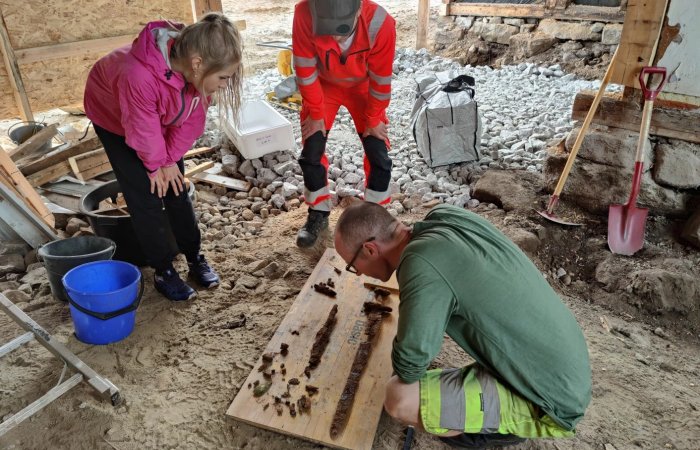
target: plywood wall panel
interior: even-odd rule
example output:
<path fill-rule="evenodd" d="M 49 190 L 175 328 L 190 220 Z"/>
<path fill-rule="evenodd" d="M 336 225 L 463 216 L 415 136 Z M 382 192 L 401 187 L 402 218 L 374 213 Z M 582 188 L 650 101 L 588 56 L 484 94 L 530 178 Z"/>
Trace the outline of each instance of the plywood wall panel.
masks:
<path fill-rule="evenodd" d="M 145 23 L 163 18 L 191 24 L 193 18 L 191 1 L 185 0 L 30 0 L 0 0 L 0 8 L 5 19 L 13 49 L 31 48 L 62 43 L 66 43 L 127 34 L 139 31 Z"/>
<path fill-rule="evenodd" d="M 4 18 L 13 49 L 20 50 L 138 33 L 148 21 L 167 19 L 189 24 L 193 22 L 193 8 L 191 0 L 0 0 L 0 12 Z M 83 55 L 19 65 L 21 74 L 32 110 L 41 111 L 82 101 L 85 80 L 92 65 L 103 53 L 91 53 Z M 19 112 L 5 66 L 0 63 L 0 119 L 18 117 Z"/>

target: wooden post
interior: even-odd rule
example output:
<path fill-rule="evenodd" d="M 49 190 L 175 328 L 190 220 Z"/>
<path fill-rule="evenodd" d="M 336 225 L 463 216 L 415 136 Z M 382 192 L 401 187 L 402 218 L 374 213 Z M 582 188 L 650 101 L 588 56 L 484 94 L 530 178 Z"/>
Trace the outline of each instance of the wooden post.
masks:
<path fill-rule="evenodd" d="M 416 49 L 427 48 L 427 40 L 429 21 L 429 6 L 430 0 L 418 0 L 418 21 L 417 28 Z"/>
<path fill-rule="evenodd" d="M 192 0 L 193 15 L 194 21 L 196 21 L 207 12 L 213 12 L 211 11 L 219 12 L 223 12 L 222 4 L 222 0 Z"/>
<path fill-rule="evenodd" d="M 20 71 L 14 53 L 1 9 L 0 12 L 0 41 L 4 63 L 17 105 L 21 118 L 26 121 L 34 121 L 33 116 L 22 80 Z"/>
<path fill-rule="evenodd" d="M 652 2 L 643 0 L 629 0 L 627 6 L 621 39 L 619 46 L 619 51 L 620 58 L 610 83 L 621 84 L 639 89 L 638 75 L 642 67 L 652 65 L 665 16 L 669 0 L 661 0 Z"/>

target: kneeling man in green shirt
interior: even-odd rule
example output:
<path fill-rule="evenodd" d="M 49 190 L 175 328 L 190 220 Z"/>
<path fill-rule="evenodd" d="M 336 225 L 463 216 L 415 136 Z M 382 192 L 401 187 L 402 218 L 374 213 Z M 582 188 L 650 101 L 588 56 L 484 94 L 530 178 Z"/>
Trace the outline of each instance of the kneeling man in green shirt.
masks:
<path fill-rule="evenodd" d="M 586 342 L 576 320 L 536 267 L 518 247 L 485 219 L 464 209 L 448 205 L 438 205 L 411 228 L 392 217 L 383 206 L 359 201 L 345 209 L 339 220 L 335 232 L 335 248 L 348 265 L 346 270 L 387 281 L 396 270 L 400 291 L 398 327 L 392 350 L 393 375 L 387 386 L 384 408 L 395 419 L 438 436 L 455 447 L 478 447 L 513 444 L 527 438 L 572 436 L 591 399 L 591 373 Z M 427 369 L 440 350 L 445 332 L 475 360 L 474 364 L 461 368 Z"/>

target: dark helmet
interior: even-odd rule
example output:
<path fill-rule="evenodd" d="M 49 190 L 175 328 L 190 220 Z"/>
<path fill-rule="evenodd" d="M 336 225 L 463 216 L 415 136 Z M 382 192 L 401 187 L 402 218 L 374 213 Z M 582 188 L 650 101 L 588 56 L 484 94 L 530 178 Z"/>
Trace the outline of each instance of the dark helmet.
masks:
<path fill-rule="evenodd" d="M 316 35 L 326 35 L 345 36 L 352 33 L 357 13 L 361 6 L 361 0 L 309 0 L 309 5 L 312 17 L 313 25 L 313 33 Z"/>

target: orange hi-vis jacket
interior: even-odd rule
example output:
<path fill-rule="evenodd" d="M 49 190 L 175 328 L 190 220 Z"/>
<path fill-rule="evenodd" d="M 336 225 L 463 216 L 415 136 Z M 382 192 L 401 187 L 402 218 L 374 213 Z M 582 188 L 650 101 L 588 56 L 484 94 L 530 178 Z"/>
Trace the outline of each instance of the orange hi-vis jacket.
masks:
<path fill-rule="evenodd" d="M 353 88 L 363 86 L 369 81 L 367 104 L 365 112 L 365 126 L 371 128 L 376 127 L 385 117 L 385 111 L 391 100 L 391 83 L 396 36 L 394 19 L 380 6 L 369 0 L 362 0 L 361 11 L 351 46 L 344 54 L 332 36 L 315 36 L 308 0 L 303 0 L 296 5 L 292 38 L 293 60 L 298 87 L 304 101 L 304 105 L 312 119 L 319 120 L 324 118 L 324 95 L 321 83 L 327 83 L 344 88 L 348 88 L 348 95 L 353 95 Z"/>

